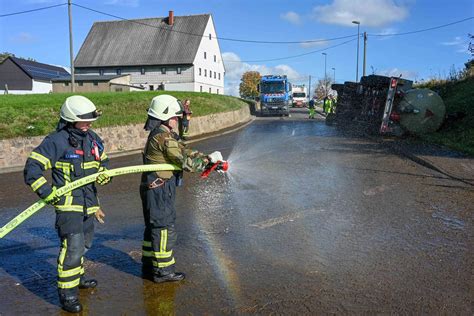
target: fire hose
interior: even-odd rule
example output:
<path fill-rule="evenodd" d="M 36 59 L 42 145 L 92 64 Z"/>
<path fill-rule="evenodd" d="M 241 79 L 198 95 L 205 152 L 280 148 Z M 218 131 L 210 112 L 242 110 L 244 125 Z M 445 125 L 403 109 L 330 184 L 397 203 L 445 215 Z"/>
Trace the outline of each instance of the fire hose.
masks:
<path fill-rule="evenodd" d="M 57 195 L 61 196 L 67 193 L 85 185 L 96 181 L 97 177 L 102 174 L 106 174 L 110 177 L 114 177 L 134 173 L 138 173 L 158 171 L 177 171 L 182 169 L 176 165 L 166 164 L 150 164 L 148 165 L 141 165 L 118 168 L 107 170 L 90 175 L 77 180 L 57 189 Z M 0 228 L 0 239 L 5 236 L 17 227 L 28 218 L 48 204 L 42 200 L 40 200 L 33 204 L 7 223 L 7 224 Z M 218 161 L 218 162 L 210 165 L 205 169 L 201 175 L 202 178 L 206 178 L 212 170 L 221 171 L 228 171 L 228 163 L 225 161 Z"/>
<path fill-rule="evenodd" d="M 95 182 L 97 177 L 101 174 L 105 174 L 111 177 L 134 173 L 150 172 L 155 171 L 163 171 L 182 170 L 178 166 L 167 164 L 150 164 L 148 165 L 141 165 L 118 168 L 108 170 L 90 175 L 77 180 L 57 189 L 57 195 L 61 196 L 71 191 L 90 183 Z M 2 227 L 0 229 L 0 238 L 2 238 L 18 226 L 28 218 L 48 204 L 42 200 L 39 200 L 26 209 Z"/>

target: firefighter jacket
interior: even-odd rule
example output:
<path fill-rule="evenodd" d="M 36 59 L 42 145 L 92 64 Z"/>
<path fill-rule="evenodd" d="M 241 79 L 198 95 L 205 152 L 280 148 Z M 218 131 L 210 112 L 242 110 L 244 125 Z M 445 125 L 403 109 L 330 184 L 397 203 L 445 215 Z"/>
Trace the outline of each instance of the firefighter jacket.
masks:
<path fill-rule="evenodd" d="M 176 165 L 182 168 L 182 170 L 192 172 L 200 172 L 204 170 L 208 163 L 207 155 L 191 149 L 186 148 L 186 145 L 180 140 L 178 135 L 170 130 L 167 126 L 162 124 L 151 131 L 146 144 L 143 155 L 145 164 L 171 164 Z M 160 171 L 156 173 L 158 177 L 165 180 L 170 179 L 173 175 L 173 171 Z"/>
<path fill-rule="evenodd" d="M 46 198 L 52 191 L 52 187 L 59 188 L 83 177 L 96 173 L 101 169 L 108 168 L 108 158 L 104 150 L 103 143 L 99 136 L 92 131 L 83 132 L 74 128 L 70 124 L 61 128 L 47 136 L 38 147 L 34 149 L 27 160 L 24 171 L 24 177 L 25 181 L 40 198 Z M 67 193 L 61 197 L 60 201 L 54 205 L 57 212 L 83 212 L 85 216 L 95 213 L 99 208 L 99 202 L 97 196 L 97 192 L 94 182 Z M 44 174 L 47 169 L 52 169 L 52 185 L 48 184 Z"/>

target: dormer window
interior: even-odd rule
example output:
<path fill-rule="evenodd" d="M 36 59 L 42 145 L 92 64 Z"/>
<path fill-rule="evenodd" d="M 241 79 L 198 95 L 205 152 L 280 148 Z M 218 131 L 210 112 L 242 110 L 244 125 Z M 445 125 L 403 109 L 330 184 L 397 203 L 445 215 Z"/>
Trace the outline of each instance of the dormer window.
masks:
<path fill-rule="evenodd" d="M 209 40 L 213 39 L 212 38 L 211 33 L 209 33 Z"/>

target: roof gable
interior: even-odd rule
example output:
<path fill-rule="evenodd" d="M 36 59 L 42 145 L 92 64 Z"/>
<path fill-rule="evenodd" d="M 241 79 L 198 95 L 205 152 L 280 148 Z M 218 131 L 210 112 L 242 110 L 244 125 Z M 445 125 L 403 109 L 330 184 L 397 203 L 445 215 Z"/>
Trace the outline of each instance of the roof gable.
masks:
<path fill-rule="evenodd" d="M 33 79 L 42 80 L 50 80 L 54 78 L 70 75 L 64 68 L 50 65 L 29 60 L 19 58 L 11 56 L 8 57 L 29 76 Z"/>
<path fill-rule="evenodd" d="M 75 67 L 137 66 L 146 65 L 192 64 L 196 54 L 206 26 L 210 17 L 209 13 L 204 15 L 182 16 L 175 16 L 173 26 L 167 24 L 168 18 L 155 18 L 120 21 L 98 22 L 94 23 L 75 60 Z"/>

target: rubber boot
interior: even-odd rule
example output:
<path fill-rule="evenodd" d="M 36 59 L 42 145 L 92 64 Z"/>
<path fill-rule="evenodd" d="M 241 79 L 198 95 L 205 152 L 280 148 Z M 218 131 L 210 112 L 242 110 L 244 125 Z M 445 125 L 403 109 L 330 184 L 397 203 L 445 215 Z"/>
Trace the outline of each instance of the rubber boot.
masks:
<path fill-rule="evenodd" d="M 78 313 L 82 311 L 82 307 L 81 303 L 80 303 L 77 295 L 61 293 L 61 290 L 59 290 L 59 298 L 62 309 L 70 313 Z"/>
<path fill-rule="evenodd" d="M 86 289 L 95 288 L 98 284 L 97 280 L 93 279 L 87 279 L 86 281 L 85 277 L 81 277 L 79 285 L 79 289 Z"/>
<path fill-rule="evenodd" d="M 184 273 L 176 272 L 174 273 L 172 273 L 164 275 L 158 275 L 156 274 L 153 276 L 153 280 L 155 283 L 172 282 L 180 281 L 186 278 Z"/>
<path fill-rule="evenodd" d="M 151 257 L 142 257 L 142 268 L 141 266 L 142 273 L 142 277 L 146 279 L 152 279 L 154 274 L 153 267 L 153 262 Z"/>

